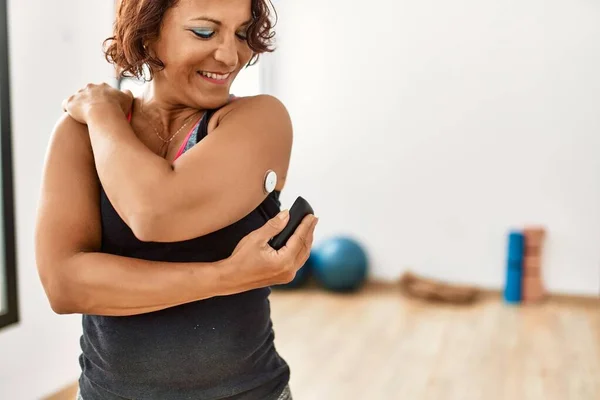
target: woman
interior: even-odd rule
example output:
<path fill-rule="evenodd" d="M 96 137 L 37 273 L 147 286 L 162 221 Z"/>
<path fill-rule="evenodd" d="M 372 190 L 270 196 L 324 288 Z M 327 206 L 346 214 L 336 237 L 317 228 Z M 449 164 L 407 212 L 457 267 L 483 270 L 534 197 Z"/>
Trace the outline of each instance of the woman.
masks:
<path fill-rule="evenodd" d="M 83 313 L 80 399 L 289 399 L 289 367 L 274 348 L 268 296 L 270 285 L 289 282 L 308 258 L 317 219 L 308 215 L 284 248 L 276 252 L 267 242 L 286 225 L 288 214 L 279 210 L 278 196 L 284 184 L 291 152 L 292 128 L 286 109 L 273 97 L 263 96 L 230 100 L 229 88 L 237 73 L 260 53 L 269 50 L 267 41 L 272 37 L 265 0 L 126 0 L 121 4 L 107 56 L 125 74 L 141 75 L 146 66 L 152 77 L 140 99 L 103 85 L 89 85 L 62 104 L 67 113 L 55 126 L 46 161 L 36 235 L 37 267 L 52 308 L 59 313 Z M 264 190 L 265 172 L 273 169 L 280 177 L 273 193 Z"/>

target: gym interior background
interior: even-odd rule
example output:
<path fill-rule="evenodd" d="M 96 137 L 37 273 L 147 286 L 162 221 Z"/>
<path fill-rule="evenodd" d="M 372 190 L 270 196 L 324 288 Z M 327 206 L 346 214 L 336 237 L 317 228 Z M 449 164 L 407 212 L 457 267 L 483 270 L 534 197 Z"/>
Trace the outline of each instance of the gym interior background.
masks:
<path fill-rule="evenodd" d="M 315 244 L 318 266 L 313 278 L 295 288 L 275 289 L 272 301 L 278 346 L 293 368 L 292 389 L 297 399 L 600 399 L 600 74 L 600 3 L 585 0 L 469 1 L 399 1 L 283 0 L 274 2 L 279 17 L 277 51 L 243 73 L 234 88 L 235 95 L 274 94 L 286 104 L 294 121 L 295 141 L 287 187 L 281 200 L 288 207 L 298 194 L 309 200 L 321 218 Z M 114 82 L 113 71 L 101 54 L 101 41 L 109 35 L 114 12 L 111 0 L 8 0 L 19 322 L 0 330 L 0 399 L 69 398 L 78 375 L 80 316 L 56 316 L 50 308 L 38 278 L 33 250 L 33 231 L 44 156 L 52 126 L 59 116 L 61 100 L 88 82 Z M 337 237 L 350 238 L 367 257 L 354 276 L 362 283 L 355 291 L 335 292 L 336 279 L 348 278 L 343 268 L 357 259 L 332 242 Z M 534 287 L 531 301 L 526 301 L 523 289 L 528 277 Z M 527 234 L 540 244 L 529 252 Z M 526 263 L 532 264 L 534 278 L 527 272 Z"/>

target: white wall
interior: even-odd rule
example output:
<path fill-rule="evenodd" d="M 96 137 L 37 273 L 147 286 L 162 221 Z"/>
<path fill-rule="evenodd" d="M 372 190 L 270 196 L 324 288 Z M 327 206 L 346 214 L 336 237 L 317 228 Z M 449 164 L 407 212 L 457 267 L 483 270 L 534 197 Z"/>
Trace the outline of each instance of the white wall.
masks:
<path fill-rule="evenodd" d="M 38 399 L 77 379 L 79 371 L 77 358 L 79 354 L 80 316 L 57 316 L 51 311 L 40 284 L 35 264 L 33 240 L 36 208 L 41 180 L 41 173 L 46 147 L 52 127 L 60 116 L 62 99 L 91 81 L 95 82 L 108 81 L 112 78 L 111 71 L 101 52 L 102 40 L 110 34 L 112 19 L 112 2 L 104 0 L 52 0 L 9 0 L 10 36 L 10 64 L 12 75 L 12 90 L 15 185 L 19 301 L 22 320 L 18 325 L 0 331 L 0 399 Z"/>
<path fill-rule="evenodd" d="M 333 0 L 277 1 L 279 49 L 270 59 L 269 92 L 279 96 L 289 108 L 295 125 L 295 149 L 284 203 L 290 203 L 299 193 L 312 202 L 321 218 L 316 241 L 335 233 L 349 233 L 363 240 L 372 255 L 374 277 L 395 279 L 407 268 L 434 277 L 498 288 L 504 284 L 505 237 L 510 228 L 538 222 L 547 225 L 549 233 L 543 268 L 547 287 L 553 291 L 597 295 L 600 291 L 600 73 L 600 4 L 589 0 L 423 1 L 372 0 L 368 2 Z"/>

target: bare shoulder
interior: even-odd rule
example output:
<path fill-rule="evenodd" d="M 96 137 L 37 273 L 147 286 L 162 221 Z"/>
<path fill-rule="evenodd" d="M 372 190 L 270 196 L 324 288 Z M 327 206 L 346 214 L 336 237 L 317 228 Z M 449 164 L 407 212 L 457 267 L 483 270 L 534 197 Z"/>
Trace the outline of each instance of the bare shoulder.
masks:
<path fill-rule="evenodd" d="M 266 94 L 261 94 L 252 96 L 238 97 L 234 99 L 220 109 L 219 112 L 227 113 L 229 111 L 242 108 L 250 108 L 254 110 L 269 109 L 274 109 L 278 112 L 283 112 L 288 113 L 284 105 L 277 97 Z"/>
<path fill-rule="evenodd" d="M 51 147 L 57 144 L 71 148 L 80 148 L 88 147 L 91 153 L 91 145 L 87 125 L 79 123 L 66 113 L 64 113 L 58 120 L 54 126 L 50 139 L 50 143 Z"/>
<path fill-rule="evenodd" d="M 243 124 L 249 126 L 264 128 L 271 127 L 283 133 L 292 133 L 292 125 L 289 113 L 284 104 L 276 97 L 271 95 L 262 94 L 259 95 L 237 98 L 221 108 L 215 113 L 214 120 L 210 122 L 214 124 L 208 128 L 214 128 L 225 121 Z"/>
<path fill-rule="evenodd" d="M 44 165 L 44 170 L 59 168 L 84 168 L 89 177 L 93 177 L 97 179 L 94 157 L 87 126 L 78 122 L 65 113 L 58 120 L 52 130 L 46 149 L 46 153 Z"/>
<path fill-rule="evenodd" d="M 63 113 L 56 123 L 54 127 L 54 133 L 61 132 L 66 130 L 77 131 L 82 133 L 87 132 L 87 126 L 78 122 L 71 117 L 67 113 Z"/>

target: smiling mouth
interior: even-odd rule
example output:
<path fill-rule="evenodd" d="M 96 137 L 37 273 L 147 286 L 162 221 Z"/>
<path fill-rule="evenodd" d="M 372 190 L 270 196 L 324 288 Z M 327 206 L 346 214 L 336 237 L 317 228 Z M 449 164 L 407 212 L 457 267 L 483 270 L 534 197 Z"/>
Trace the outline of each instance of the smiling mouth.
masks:
<path fill-rule="evenodd" d="M 213 83 L 222 84 L 226 83 L 231 75 L 233 75 L 231 73 L 221 74 L 212 72 L 202 71 L 198 71 L 198 74 L 203 78 Z"/>

